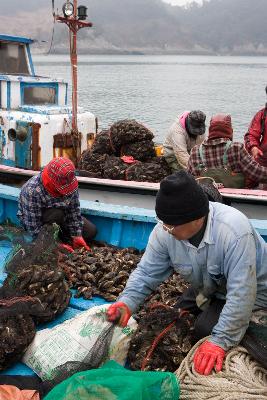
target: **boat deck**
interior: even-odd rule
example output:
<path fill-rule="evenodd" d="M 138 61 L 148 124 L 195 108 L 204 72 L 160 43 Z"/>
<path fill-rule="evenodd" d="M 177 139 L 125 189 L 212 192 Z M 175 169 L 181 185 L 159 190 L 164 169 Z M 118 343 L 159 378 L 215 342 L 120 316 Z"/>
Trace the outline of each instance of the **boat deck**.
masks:
<path fill-rule="evenodd" d="M 77 299 L 72 295 L 69 306 L 61 315 L 57 317 L 54 321 L 40 325 L 37 330 L 40 330 L 50 328 L 72 318 L 81 312 L 87 310 L 92 307 L 109 303 L 101 297 L 96 296 L 91 300 L 85 300 L 81 298 Z M 6 275 L 4 271 L 5 260 L 9 255 L 12 250 L 11 242 L 7 241 L 0 241 L 0 285 L 2 285 Z M 31 376 L 36 374 L 23 363 L 17 363 L 12 367 L 0 373 L 3 375 L 31 375 Z M 73 295 L 75 292 L 73 290 Z"/>
<path fill-rule="evenodd" d="M 154 211 L 141 208 L 127 207 L 88 201 L 81 201 L 81 208 L 83 215 L 87 216 L 98 228 L 98 234 L 95 240 L 101 240 L 113 245 L 120 247 L 135 247 L 141 250 L 145 248 L 150 234 L 156 223 Z M 0 184 L 0 226 L 7 220 L 16 225 L 19 224 L 16 215 L 19 189 Z M 40 330 L 57 325 L 85 310 L 97 305 L 100 305 L 108 303 L 102 298 L 97 296 L 90 300 L 77 299 L 72 296 L 69 306 L 66 311 L 52 322 L 39 326 Z M 0 286 L 5 278 L 4 266 L 6 258 L 12 250 L 12 242 L 0 238 Z M 34 372 L 23 364 L 19 363 L 3 372 L 4 375 L 34 375 Z M 250 222 L 258 231 L 267 243 L 267 220 L 254 220 Z"/>

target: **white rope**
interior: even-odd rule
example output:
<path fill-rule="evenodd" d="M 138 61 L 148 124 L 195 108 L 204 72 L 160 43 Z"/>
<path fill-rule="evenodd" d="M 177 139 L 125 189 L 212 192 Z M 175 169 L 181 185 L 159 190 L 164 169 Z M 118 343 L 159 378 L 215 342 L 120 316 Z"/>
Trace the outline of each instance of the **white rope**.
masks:
<path fill-rule="evenodd" d="M 193 356 L 195 351 L 200 344 L 208 338 L 205 338 L 200 341 L 192 348 L 175 373 L 180 382 L 181 393 L 180 400 L 267 400 L 267 370 L 262 367 L 250 357 L 245 348 L 238 346 L 228 352 L 225 359 L 222 372 L 218 373 L 213 372 L 208 376 L 204 376 L 195 372 L 193 365 Z"/>

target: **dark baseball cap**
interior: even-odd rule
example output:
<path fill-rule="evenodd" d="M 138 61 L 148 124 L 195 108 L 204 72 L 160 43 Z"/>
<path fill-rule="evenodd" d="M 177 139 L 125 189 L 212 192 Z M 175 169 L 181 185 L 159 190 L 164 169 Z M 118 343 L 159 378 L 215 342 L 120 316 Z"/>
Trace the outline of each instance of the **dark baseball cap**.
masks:
<path fill-rule="evenodd" d="M 205 132 L 206 125 L 205 127 L 206 116 L 202 111 L 198 110 L 194 110 L 189 113 L 187 117 L 187 124 L 190 134 L 197 136 L 198 135 L 203 135 Z"/>

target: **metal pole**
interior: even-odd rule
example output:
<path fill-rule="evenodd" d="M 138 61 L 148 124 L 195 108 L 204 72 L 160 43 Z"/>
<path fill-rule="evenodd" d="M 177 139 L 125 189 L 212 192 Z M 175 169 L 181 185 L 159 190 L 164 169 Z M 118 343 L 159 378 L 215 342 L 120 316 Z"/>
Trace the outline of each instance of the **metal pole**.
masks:
<path fill-rule="evenodd" d="M 78 131 L 77 120 L 78 97 L 77 80 L 77 34 L 78 30 L 84 27 L 92 27 L 92 22 L 79 21 L 77 13 L 77 0 L 73 0 L 73 17 L 68 17 L 64 16 L 64 17 L 57 15 L 56 18 L 58 22 L 64 23 L 68 26 L 69 30 L 70 56 L 71 65 L 72 73 L 72 129 L 73 147 L 75 151 L 75 163 L 77 163 L 80 157 L 81 149 L 81 145 L 80 136 Z"/>
<path fill-rule="evenodd" d="M 78 97 L 77 84 L 77 25 L 73 23 L 73 30 L 71 30 L 71 54 L 72 76 L 72 128 L 75 133 L 78 132 L 77 121 L 77 106 L 78 102 L 77 95 Z M 74 0 L 73 4 L 74 6 L 74 19 L 77 20 L 77 0 Z"/>

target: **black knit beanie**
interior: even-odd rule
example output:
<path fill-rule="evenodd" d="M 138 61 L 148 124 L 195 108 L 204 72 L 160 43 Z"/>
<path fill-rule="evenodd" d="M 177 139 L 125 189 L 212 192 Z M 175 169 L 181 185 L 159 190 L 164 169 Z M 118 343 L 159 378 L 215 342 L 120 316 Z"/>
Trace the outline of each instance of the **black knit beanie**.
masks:
<path fill-rule="evenodd" d="M 158 218 L 165 223 L 169 225 L 181 225 L 198 219 L 208 214 L 209 210 L 209 204 L 207 196 L 200 185 L 195 180 L 192 176 L 183 170 L 182 170 L 167 177 L 161 181 L 159 190 L 156 197 L 156 205 L 155 210 Z"/>

